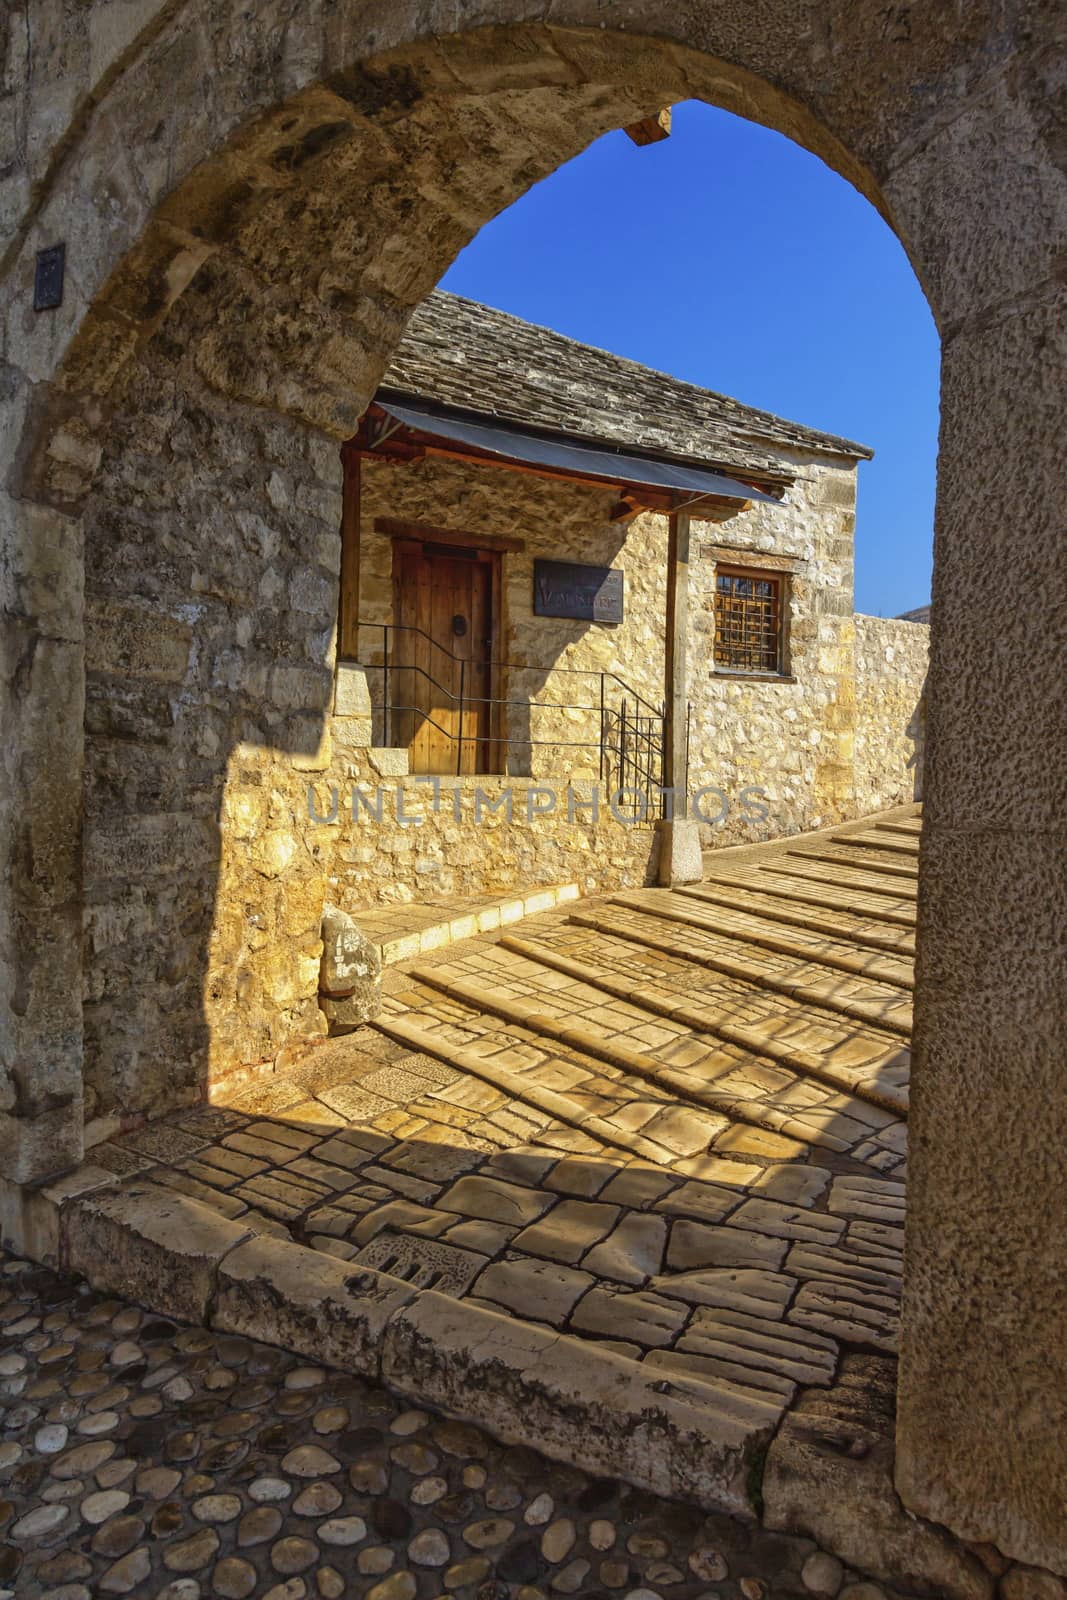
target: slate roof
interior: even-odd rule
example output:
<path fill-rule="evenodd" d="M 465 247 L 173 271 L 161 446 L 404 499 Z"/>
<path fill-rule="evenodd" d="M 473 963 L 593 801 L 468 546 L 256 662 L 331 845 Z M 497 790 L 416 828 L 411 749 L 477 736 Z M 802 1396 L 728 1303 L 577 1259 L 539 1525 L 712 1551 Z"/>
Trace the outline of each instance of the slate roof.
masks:
<path fill-rule="evenodd" d="M 382 395 L 407 396 L 539 429 L 724 467 L 777 480 L 796 478 L 797 466 L 781 450 L 867 460 L 874 453 L 863 445 L 786 420 L 470 300 L 436 289 L 417 307 L 381 384 Z"/>
<path fill-rule="evenodd" d="M 912 622 L 929 624 L 931 619 L 931 605 L 927 604 L 898 615 L 895 620 L 907 620 Z"/>

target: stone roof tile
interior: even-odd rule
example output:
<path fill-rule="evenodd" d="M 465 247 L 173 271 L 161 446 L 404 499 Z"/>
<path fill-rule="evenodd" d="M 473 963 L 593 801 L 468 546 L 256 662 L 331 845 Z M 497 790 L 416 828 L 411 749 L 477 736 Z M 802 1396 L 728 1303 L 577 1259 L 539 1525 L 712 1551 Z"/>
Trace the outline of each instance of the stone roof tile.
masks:
<path fill-rule="evenodd" d="M 436 289 L 417 307 L 382 382 L 381 393 L 401 394 L 529 426 L 778 478 L 796 477 L 795 451 L 867 460 L 873 452 L 860 444 L 772 415 L 473 301 Z"/>

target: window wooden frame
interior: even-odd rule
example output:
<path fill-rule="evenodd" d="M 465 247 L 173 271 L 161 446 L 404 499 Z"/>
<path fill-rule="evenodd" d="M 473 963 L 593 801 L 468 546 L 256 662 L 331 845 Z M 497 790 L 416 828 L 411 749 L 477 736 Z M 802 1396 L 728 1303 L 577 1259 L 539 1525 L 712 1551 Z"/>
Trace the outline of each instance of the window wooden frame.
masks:
<path fill-rule="evenodd" d="M 786 677 L 786 620 L 788 613 L 788 573 L 779 569 L 716 562 L 714 578 L 714 665 L 716 673 L 765 679 Z M 751 586 L 747 594 L 741 584 Z"/>

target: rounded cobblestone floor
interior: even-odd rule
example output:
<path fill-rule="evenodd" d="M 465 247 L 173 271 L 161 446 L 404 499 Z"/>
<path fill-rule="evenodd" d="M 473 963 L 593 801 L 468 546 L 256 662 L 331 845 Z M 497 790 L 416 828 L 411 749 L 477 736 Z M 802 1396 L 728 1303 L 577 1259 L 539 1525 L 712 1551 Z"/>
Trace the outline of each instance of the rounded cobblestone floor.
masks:
<path fill-rule="evenodd" d="M 349 1595 L 374 1600 L 511 1600 L 573 1595 L 639 1600 L 765 1600 L 788 1595 L 841 1595 L 843 1600 L 881 1600 L 881 1589 L 848 1581 L 837 1562 L 804 1540 L 781 1538 L 547 1461 L 527 1447 L 502 1445 L 474 1428 L 411 1408 L 384 1390 L 341 1372 L 313 1367 L 276 1348 L 175 1324 L 27 1263 L 7 1259 L 0 1270 L 0 1598 L 75 1600 L 126 1595 L 164 1600 L 336 1600 Z"/>

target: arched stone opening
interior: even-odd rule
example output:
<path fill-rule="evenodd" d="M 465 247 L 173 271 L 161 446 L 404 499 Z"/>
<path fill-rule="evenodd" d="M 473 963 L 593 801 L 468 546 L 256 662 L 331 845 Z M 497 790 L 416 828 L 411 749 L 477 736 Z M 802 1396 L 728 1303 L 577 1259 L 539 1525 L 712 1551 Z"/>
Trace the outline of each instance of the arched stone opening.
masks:
<path fill-rule="evenodd" d="M 1055 1238 L 1038 1240 L 1026 1206 L 1004 1207 L 1005 1173 L 1040 1190 L 1048 1215 L 1064 1197 L 1056 1151 L 1064 1114 L 1049 1027 L 1058 917 L 1062 732 L 1062 565 L 1056 562 L 1063 298 L 1058 268 L 1066 213 L 1054 102 L 1051 24 L 934 9 L 921 16 L 850 7 L 659 18 L 651 5 L 626 16 L 576 5 L 547 28 L 500 4 L 484 20 L 508 26 L 449 38 L 434 9 L 419 19 L 290 12 L 206 23 L 182 8 L 165 8 L 96 83 L 39 181 L 10 259 L 14 314 L 4 354 L 11 429 L 8 679 L 14 691 L 5 714 L 10 1050 L 5 1166 L 14 1180 L 31 1180 L 78 1156 L 80 1142 L 83 746 L 82 512 L 95 491 L 98 558 L 120 423 L 154 412 L 160 453 L 169 435 L 161 361 L 183 364 L 222 457 L 226 406 L 252 407 L 301 445 L 301 479 L 329 542 L 329 489 L 311 441 L 345 437 L 369 396 L 410 309 L 480 222 L 598 133 L 684 96 L 705 98 L 789 132 L 844 172 L 891 216 L 928 291 L 946 344 L 919 1012 L 922 1065 L 916 1118 L 901 1485 L 911 1505 L 1028 1559 L 1064 1565 L 1057 1520 L 1056 1419 L 1043 1404 L 1062 1306 L 1062 1260 Z M 199 782 L 215 807 L 266 792 L 259 877 L 269 885 L 287 863 L 300 771 L 321 759 L 311 724 L 289 705 L 277 744 L 212 729 Z M 34 249 L 67 230 L 71 287 L 60 315 L 38 320 L 25 308 Z M 173 987 L 197 983 L 210 934 L 197 924 Z M 998 580 L 1021 563 L 1031 600 L 1005 615 Z M 197 859 L 234 903 L 209 819 Z M 318 893 L 313 840 L 305 849 L 303 930 Z M 1040 1144 L 1023 1112 L 1027 1090 L 1051 1109 Z M 261 751 L 235 784 L 222 779 L 249 744 Z M 120 1050 L 98 1113 L 119 1105 Z M 146 863 L 144 835 L 126 841 L 132 878 Z M 255 606 L 222 599 L 233 634 Z M 109 623 L 103 594 L 89 647 L 100 649 Z M 160 862 L 185 848 L 156 824 Z M 237 986 L 217 995 L 219 1014 L 242 1002 Z M 254 969 L 241 942 L 228 976 Z M 311 662 L 323 683 L 330 647 Z M 1009 1449 L 1007 1418 L 1026 1423 Z"/>
<path fill-rule="evenodd" d="M 698 95 L 793 131 L 873 194 L 873 182 L 807 112 L 742 69 L 662 41 L 527 26 L 412 44 L 332 72 L 241 127 L 165 197 L 75 324 L 55 372 L 30 389 L 28 423 L 13 479 L 22 505 L 50 523 L 71 585 L 84 536 L 87 684 L 82 922 L 76 870 L 71 877 L 70 950 L 81 939 L 86 1035 L 81 1064 L 71 1012 L 68 1094 L 83 1092 L 90 1137 L 113 1122 L 181 1103 L 232 1067 L 264 1062 L 318 1030 L 314 972 L 327 847 L 307 824 L 306 775 L 326 772 L 339 511 L 335 442 L 352 434 L 412 310 L 477 227 L 594 138 L 681 96 Z M 51 1137 L 64 1114 L 64 1091 L 48 1088 L 48 1115 L 22 1119 L 50 1132 L 35 1157 L 22 1139 L 23 1177 L 55 1167 Z M 79 146 L 70 161 L 99 176 L 101 206 L 115 200 L 117 179 L 98 151 Z M 294 495 L 302 508 L 285 535 L 270 527 Z M 188 762 L 176 760 L 173 728 L 185 727 Z M 66 1138 L 76 1140 L 81 1118 L 71 1098 Z M 219 817 L 235 849 L 219 860 Z M 221 570 L 200 570 L 200 553 L 217 557 Z M 187 680 L 193 656 L 203 681 L 194 691 Z"/>

